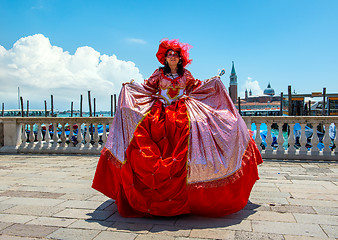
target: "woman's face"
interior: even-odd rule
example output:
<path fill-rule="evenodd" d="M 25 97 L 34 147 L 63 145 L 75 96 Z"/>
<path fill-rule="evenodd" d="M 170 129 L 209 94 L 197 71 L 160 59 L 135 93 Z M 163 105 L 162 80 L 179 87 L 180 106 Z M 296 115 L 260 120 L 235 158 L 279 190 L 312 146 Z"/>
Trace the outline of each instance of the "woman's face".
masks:
<path fill-rule="evenodd" d="M 180 59 L 179 54 L 176 52 L 172 50 L 169 50 L 167 53 L 166 58 L 167 63 L 168 61 L 169 66 L 172 66 L 177 65 Z"/>

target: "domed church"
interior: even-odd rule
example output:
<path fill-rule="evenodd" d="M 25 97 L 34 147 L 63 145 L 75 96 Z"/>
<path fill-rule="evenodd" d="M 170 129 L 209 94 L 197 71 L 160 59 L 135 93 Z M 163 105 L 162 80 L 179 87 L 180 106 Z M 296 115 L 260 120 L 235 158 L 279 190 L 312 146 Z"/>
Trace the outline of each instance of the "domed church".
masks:
<path fill-rule="evenodd" d="M 275 94 L 275 92 L 273 88 L 271 88 L 270 82 L 267 87 L 264 91 L 263 94 L 265 95 L 274 96 Z"/>

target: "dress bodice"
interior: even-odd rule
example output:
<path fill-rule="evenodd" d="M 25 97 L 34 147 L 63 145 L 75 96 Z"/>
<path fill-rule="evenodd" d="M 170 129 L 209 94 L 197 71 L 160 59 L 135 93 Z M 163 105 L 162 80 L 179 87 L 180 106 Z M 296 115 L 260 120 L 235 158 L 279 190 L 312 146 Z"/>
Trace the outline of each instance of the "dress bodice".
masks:
<path fill-rule="evenodd" d="M 185 94 L 191 90 L 191 88 L 199 84 L 199 80 L 195 79 L 189 71 L 185 69 L 183 75 L 179 76 L 178 74 L 171 74 L 165 75 L 161 69 L 157 69 L 147 80 L 146 79 L 144 84 L 154 89 L 162 100 L 165 105 L 169 105 L 180 98 Z"/>

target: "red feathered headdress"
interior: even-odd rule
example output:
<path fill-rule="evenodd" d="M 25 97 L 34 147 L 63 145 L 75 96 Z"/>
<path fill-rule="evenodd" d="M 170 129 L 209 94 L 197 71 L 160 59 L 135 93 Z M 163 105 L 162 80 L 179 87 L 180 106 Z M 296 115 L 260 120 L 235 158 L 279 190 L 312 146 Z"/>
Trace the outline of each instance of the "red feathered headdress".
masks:
<path fill-rule="evenodd" d="M 165 65 L 165 59 L 167 51 L 171 49 L 172 50 L 179 52 L 182 62 L 183 67 L 184 67 L 192 62 L 192 59 L 189 59 L 189 54 L 188 52 L 191 47 L 192 49 L 192 46 L 188 44 L 182 43 L 181 43 L 176 39 L 171 40 L 167 39 L 164 39 L 160 41 L 160 43 L 159 48 L 157 53 L 156 56 L 158 60 L 161 64 Z"/>

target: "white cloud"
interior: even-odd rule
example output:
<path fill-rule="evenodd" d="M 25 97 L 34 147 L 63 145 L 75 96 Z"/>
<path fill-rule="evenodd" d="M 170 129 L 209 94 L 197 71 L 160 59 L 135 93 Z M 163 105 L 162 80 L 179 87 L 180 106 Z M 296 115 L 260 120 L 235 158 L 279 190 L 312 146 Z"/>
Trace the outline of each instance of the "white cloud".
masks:
<path fill-rule="evenodd" d="M 144 45 L 145 44 L 147 43 L 145 40 L 136 38 L 127 38 L 126 40 L 131 43 L 135 43 Z"/>
<path fill-rule="evenodd" d="M 261 95 L 263 94 L 263 90 L 260 88 L 259 83 L 257 80 L 254 80 L 250 77 L 248 77 L 244 85 L 242 85 L 240 93 L 241 98 L 244 98 L 245 96 L 245 90 L 247 89 L 249 93 L 250 89 L 252 91 L 252 95 Z"/>
<path fill-rule="evenodd" d="M 70 109 L 70 102 L 74 100 L 74 108 L 78 109 L 80 94 L 84 95 L 84 110 L 88 110 L 87 97 L 87 91 L 91 91 L 91 97 L 96 99 L 98 110 L 110 110 L 110 95 L 115 94 L 119 94 L 122 83 L 134 79 L 138 81 L 142 81 L 142 76 L 133 62 L 120 60 L 114 55 L 111 56 L 99 53 L 89 46 L 79 47 L 73 55 L 59 47 L 51 45 L 50 40 L 41 34 L 25 37 L 18 40 L 11 49 L 7 50 L 0 44 L 0 102 L 4 102 L 6 109 L 13 108 L 17 108 L 17 88 L 20 87 L 21 93 L 25 101 L 29 99 L 31 108 L 44 108 L 44 100 L 50 101 L 50 95 L 54 94 L 54 105 L 58 110 Z"/>

